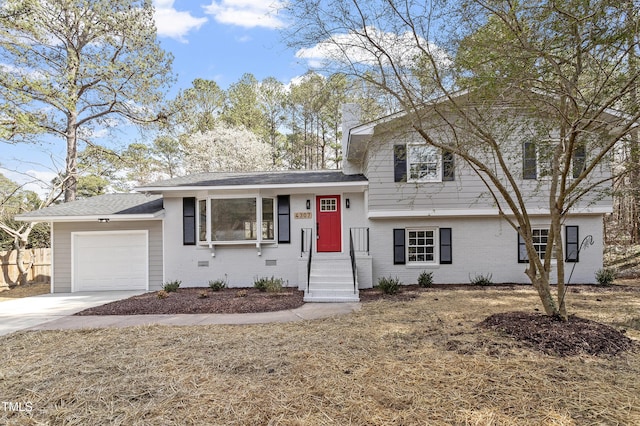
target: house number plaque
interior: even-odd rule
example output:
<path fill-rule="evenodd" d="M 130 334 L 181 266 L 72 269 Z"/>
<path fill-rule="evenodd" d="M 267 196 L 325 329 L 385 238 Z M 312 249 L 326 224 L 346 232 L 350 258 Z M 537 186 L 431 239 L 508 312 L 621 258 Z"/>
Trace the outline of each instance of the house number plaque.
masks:
<path fill-rule="evenodd" d="M 312 213 L 310 212 L 295 212 L 294 214 L 294 218 L 297 219 L 311 219 L 312 217 Z"/>

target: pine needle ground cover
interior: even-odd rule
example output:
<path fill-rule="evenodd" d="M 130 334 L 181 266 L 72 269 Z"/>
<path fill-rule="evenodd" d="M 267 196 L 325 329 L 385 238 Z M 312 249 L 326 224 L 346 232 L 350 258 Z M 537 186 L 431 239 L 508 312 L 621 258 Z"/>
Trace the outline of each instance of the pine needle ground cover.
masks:
<path fill-rule="evenodd" d="M 636 347 L 613 356 L 550 355 L 502 331 L 479 326 L 490 314 L 534 310 L 538 298 L 529 287 L 504 290 L 430 290 L 406 301 L 379 300 L 363 304 L 362 310 L 350 315 L 309 322 L 241 326 L 181 327 L 154 326 L 100 330 L 24 332 L 1 337 L 0 399 L 15 403 L 0 409 L 0 424 L 19 425 L 56 424 L 174 425 L 244 425 L 248 424 L 299 425 L 371 425 L 406 424 L 541 425 L 640 424 L 640 353 Z M 579 317 L 609 325 L 636 341 L 640 340 L 640 299 L 638 291 L 581 291 L 567 294 L 571 311 Z"/>

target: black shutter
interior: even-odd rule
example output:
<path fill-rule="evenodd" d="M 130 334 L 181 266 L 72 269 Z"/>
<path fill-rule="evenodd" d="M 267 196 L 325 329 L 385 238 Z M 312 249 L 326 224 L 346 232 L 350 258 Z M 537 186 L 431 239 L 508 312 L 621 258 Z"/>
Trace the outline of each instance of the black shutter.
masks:
<path fill-rule="evenodd" d="M 537 157 L 535 144 L 532 142 L 524 142 L 523 147 L 523 179 L 537 179 Z"/>
<path fill-rule="evenodd" d="M 394 182 L 407 182 L 407 150 L 406 145 L 394 145 Z"/>
<path fill-rule="evenodd" d="M 520 234 L 519 232 L 517 233 L 518 239 L 518 263 L 528 263 L 528 260 L 529 261 L 525 243 L 523 238 Z"/>
<path fill-rule="evenodd" d="M 394 264 L 406 264 L 405 255 L 405 229 L 393 229 L 393 240 L 394 260 Z"/>
<path fill-rule="evenodd" d="M 196 198 L 191 197 L 189 198 L 183 198 L 183 245 L 196 245 Z"/>
<path fill-rule="evenodd" d="M 565 226 L 565 262 L 579 262 L 579 226 Z"/>
<path fill-rule="evenodd" d="M 439 228 L 440 258 L 440 264 L 452 264 L 452 228 Z"/>
<path fill-rule="evenodd" d="M 572 169 L 573 178 L 578 178 L 580 174 L 584 171 L 586 163 L 586 149 L 584 144 L 579 144 L 576 148 L 574 152 L 573 159 L 573 171 Z"/>
<path fill-rule="evenodd" d="M 454 155 L 450 151 L 443 151 L 442 156 L 442 181 L 455 181 Z"/>
<path fill-rule="evenodd" d="M 277 197 L 278 207 L 278 243 L 290 243 L 290 195 L 280 195 Z"/>

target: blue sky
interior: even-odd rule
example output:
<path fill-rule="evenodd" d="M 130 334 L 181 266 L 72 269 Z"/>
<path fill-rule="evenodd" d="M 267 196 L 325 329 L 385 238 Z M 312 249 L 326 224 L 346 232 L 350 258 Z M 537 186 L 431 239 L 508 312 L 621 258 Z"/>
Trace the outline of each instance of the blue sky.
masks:
<path fill-rule="evenodd" d="M 181 89 L 188 88 L 196 77 L 214 80 L 223 88 L 239 80 L 244 73 L 251 73 L 259 80 L 272 76 L 286 84 L 307 70 L 304 60 L 296 58 L 296 51 L 287 47 L 282 41 L 281 30 L 286 24 L 283 14 L 279 9 L 283 6 L 282 2 L 270 0 L 153 0 L 156 11 L 156 23 L 159 39 L 164 49 L 174 55 L 173 70 L 178 79 L 168 96 L 173 97 Z M 62 139 L 35 145 L 11 145 L 0 142 L 0 172 L 20 184 L 38 179 L 49 180 L 55 175 L 55 170 L 63 168 L 65 147 Z M 137 135 L 123 132 L 116 143 L 122 144 L 132 142 Z M 32 184 L 27 187 L 36 191 L 36 186 Z"/>
<path fill-rule="evenodd" d="M 156 11 L 156 23 L 160 40 L 164 49 L 174 54 L 174 71 L 178 77 L 176 88 L 187 88 L 195 78 L 204 78 L 214 80 L 223 88 L 239 80 L 243 73 L 250 72 L 259 80 L 272 76 L 285 83 L 305 72 L 307 66 L 295 57 L 295 51 L 286 47 L 279 30 L 287 24 L 280 9 L 283 3 L 270 0 L 209 0 L 201 2 L 192 0 L 154 0 Z"/>

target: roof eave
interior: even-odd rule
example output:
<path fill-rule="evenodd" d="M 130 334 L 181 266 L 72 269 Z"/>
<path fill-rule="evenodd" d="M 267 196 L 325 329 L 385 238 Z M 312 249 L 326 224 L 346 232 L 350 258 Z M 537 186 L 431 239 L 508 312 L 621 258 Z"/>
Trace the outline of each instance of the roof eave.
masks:
<path fill-rule="evenodd" d="M 41 223 L 52 222 L 102 222 L 133 221 L 156 220 L 160 220 L 164 218 L 164 210 L 160 211 L 161 212 L 142 214 L 108 214 L 86 215 L 72 215 L 50 216 L 29 216 L 21 215 L 15 216 L 15 220 L 27 222 Z"/>
<path fill-rule="evenodd" d="M 136 191 L 144 193 L 160 193 L 186 191 L 219 190 L 223 191 L 236 190 L 236 191 L 243 190 L 278 189 L 292 189 L 307 188 L 311 189 L 320 188 L 326 188 L 329 184 L 332 188 L 339 187 L 368 187 L 368 181 L 361 181 L 337 182 L 294 183 L 296 184 L 269 184 L 247 185 L 196 185 L 174 186 L 152 186 L 135 188 Z"/>

